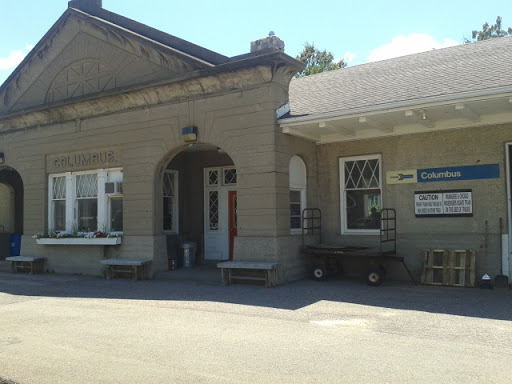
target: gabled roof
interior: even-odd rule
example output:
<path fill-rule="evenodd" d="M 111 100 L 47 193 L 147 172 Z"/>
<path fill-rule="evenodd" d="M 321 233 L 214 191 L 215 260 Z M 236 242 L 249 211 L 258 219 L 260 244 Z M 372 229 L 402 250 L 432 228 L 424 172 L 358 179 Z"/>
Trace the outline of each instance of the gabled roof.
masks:
<path fill-rule="evenodd" d="M 3 84 L 0 84 L 0 93 L 4 89 L 23 67 L 42 47 L 47 39 L 55 34 L 61 25 L 71 16 L 76 16 L 86 20 L 88 19 L 95 22 L 120 31 L 125 34 L 137 39 L 144 40 L 148 43 L 164 51 L 170 52 L 187 61 L 194 62 L 201 66 L 213 66 L 223 64 L 229 61 L 229 58 L 220 54 L 143 24 L 97 6 L 90 5 L 82 7 L 82 3 L 88 3 L 83 1 L 69 1 L 69 7 L 54 24 L 6 80 Z M 72 8 L 75 4 L 77 8 Z"/>
<path fill-rule="evenodd" d="M 180 51 L 186 54 L 217 66 L 228 61 L 228 57 L 189 42 L 141 23 L 112 12 L 100 7 L 88 7 L 84 10 L 76 9 L 72 7 L 75 2 L 71 1 L 69 11 L 75 10 L 92 16 L 99 20 L 110 23 L 133 33 L 139 35 Z"/>
<path fill-rule="evenodd" d="M 512 86 L 512 36 L 462 45 L 370 63 L 309 76 L 293 80 L 290 85 L 290 117 L 325 114 L 330 112 L 341 111 L 345 113 L 362 108 L 381 109 L 386 106 L 400 103 L 413 105 L 432 98 L 452 98 L 458 95 L 488 91 Z"/>
<path fill-rule="evenodd" d="M 287 85 L 294 73 L 301 69 L 302 64 L 279 49 L 260 49 L 250 53 L 230 58 L 101 8 L 101 0 L 72 0 L 68 8 L 0 87 L 0 129 L 11 129 L 32 124 L 43 125 L 54 121 L 56 116 L 61 120 L 72 120 L 102 113 L 112 113 L 129 108 L 146 106 L 150 103 L 162 103 L 227 90 L 232 90 L 269 81 Z M 97 108 L 95 101 L 99 97 L 108 98 L 108 103 L 102 103 L 102 108 Z M 265 66 L 269 72 L 253 68 Z"/>

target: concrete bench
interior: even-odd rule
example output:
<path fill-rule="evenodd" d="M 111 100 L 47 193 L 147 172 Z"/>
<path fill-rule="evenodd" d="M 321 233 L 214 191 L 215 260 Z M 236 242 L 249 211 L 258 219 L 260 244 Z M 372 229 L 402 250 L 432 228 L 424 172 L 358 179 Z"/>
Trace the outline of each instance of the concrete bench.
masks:
<path fill-rule="evenodd" d="M 119 273 L 132 275 L 133 280 L 143 280 L 147 273 L 147 269 L 151 263 L 151 260 L 143 259 L 132 259 L 113 258 L 109 259 L 105 259 L 100 261 L 101 264 L 106 266 L 106 278 L 108 279 L 116 277 Z"/>
<path fill-rule="evenodd" d="M 47 259 L 44 257 L 18 256 L 13 256 L 11 257 L 7 257 L 6 260 L 11 262 L 11 272 L 28 272 L 31 274 L 36 274 L 44 272 L 44 261 Z"/>
<path fill-rule="evenodd" d="M 228 261 L 216 264 L 221 271 L 222 285 L 228 285 L 232 284 L 233 280 L 262 281 L 264 282 L 266 288 L 276 287 L 278 283 L 278 263 L 270 262 Z"/>

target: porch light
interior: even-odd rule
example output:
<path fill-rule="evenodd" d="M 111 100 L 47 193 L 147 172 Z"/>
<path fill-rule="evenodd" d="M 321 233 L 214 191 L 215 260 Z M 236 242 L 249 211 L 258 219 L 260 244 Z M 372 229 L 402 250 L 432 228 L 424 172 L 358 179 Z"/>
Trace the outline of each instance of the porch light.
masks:
<path fill-rule="evenodd" d="M 182 128 L 182 134 L 183 138 L 186 143 L 197 142 L 198 135 L 197 128 L 196 126 L 187 126 L 189 127 Z"/>
<path fill-rule="evenodd" d="M 5 157 L 3 152 L 0 152 L 0 165 L 3 165 L 5 162 Z"/>

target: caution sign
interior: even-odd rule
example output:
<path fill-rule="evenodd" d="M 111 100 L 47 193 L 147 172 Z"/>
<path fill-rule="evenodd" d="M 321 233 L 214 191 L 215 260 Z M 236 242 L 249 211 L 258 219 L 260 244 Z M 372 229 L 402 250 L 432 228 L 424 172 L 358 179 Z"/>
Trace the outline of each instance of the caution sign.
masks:
<path fill-rule="evenodd" d="M 415 192 L 415 213 L 416 217 L 441 217 L 448 216 L 452 217 L 456 216 L 461 217 L 473 216 L 472 207 L 472 190 L 451 190 L 449 191 L 427 191 Z"/>

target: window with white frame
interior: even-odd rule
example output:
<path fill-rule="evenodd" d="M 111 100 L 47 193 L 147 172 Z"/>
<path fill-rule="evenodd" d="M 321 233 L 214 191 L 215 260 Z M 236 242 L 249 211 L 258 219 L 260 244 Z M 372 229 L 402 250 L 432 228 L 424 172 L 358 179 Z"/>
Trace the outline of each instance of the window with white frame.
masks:
<path fill-rule="evenodd" d="M 49 212 L 48 225 L 50 231 L 83 232 L 123 232 L 123 202 L 122 188 L 123 174 L 121 169 L 100 169 L 91 171 L 75 172 L 69 172 L 62 174 L 55 174 L 49 175 Z"/>
<path fill-rule="evenodd" d="M 365 156 L 349 157 L 340 159 L 340 192 L 341 222 L 342 233 L 379 233 L 380 225 L 380 214 L 382 206 L 382 192 L 381 159 L 381 155 L 369 155 Z"/>
<path fill-rule="evenodd" d="M 178 171 L 168 169 L 164 171 L 163 180 L 163 228 L 165 231 L 169 231 L 173 233 L 178 233 Z"/>
<path fill-rule="evenodd" d="M 50 205 L 50 209 L 52 217 L 53 226 L 49 227 L 62 232 L 66 230 L 66 176 L 64 175 L 62 176 L 54 176 L 51 180 L 52 186 L 50 192 L 51 200 Z"/>
<path fill-rule="evenodd" d="M 289 186 L 290 190 L 289 194 L 290 206 L 290 229 L 292 234 L 297 234 L 302 232 L 301 214 L 304 208 L 306 208 L 306 192 L 307 182 L 306 167 L 304 162 L 299 156 L 293 156 L 290 161 L 289 166 Z"/>

